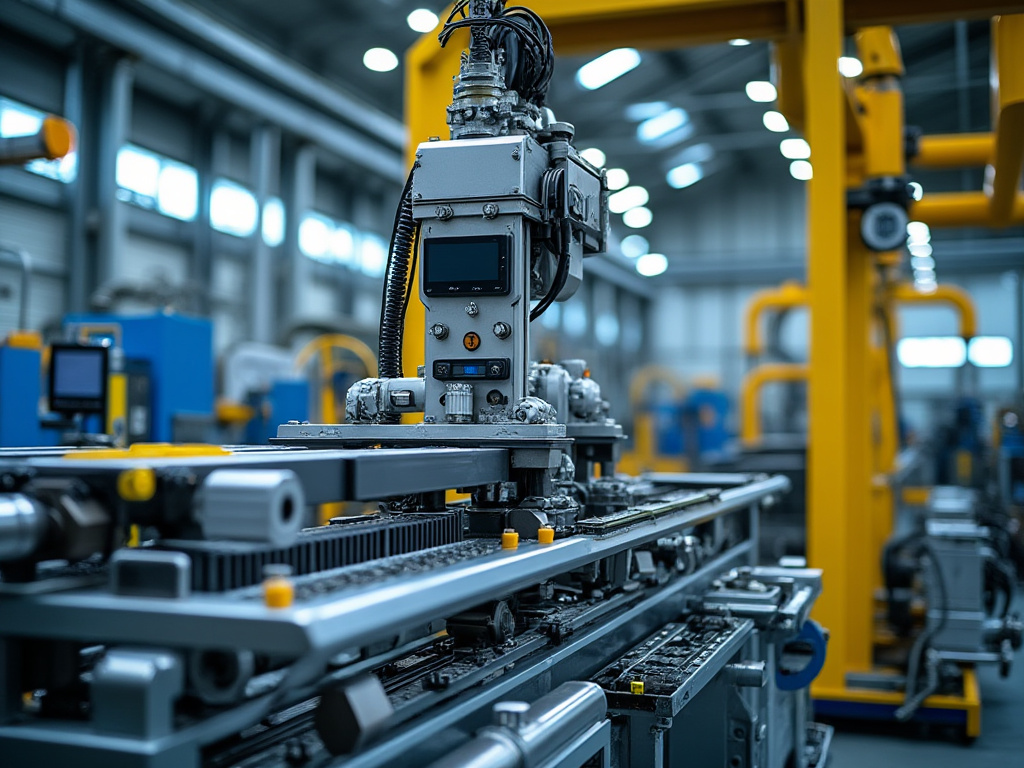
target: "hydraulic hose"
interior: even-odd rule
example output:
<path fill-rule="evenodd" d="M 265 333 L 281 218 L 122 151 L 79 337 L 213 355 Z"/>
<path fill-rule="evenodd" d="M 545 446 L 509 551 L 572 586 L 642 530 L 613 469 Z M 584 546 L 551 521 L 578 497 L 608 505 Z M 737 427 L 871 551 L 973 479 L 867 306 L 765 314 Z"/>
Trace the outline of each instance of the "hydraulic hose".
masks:
<path fill-rule="evenodd" d="M 414 169 L 409 173 L 396 214 L 391 240 L 383 290 L 379 332 L 379 346 L 378 361 L 379 375 L 383 378 L 402 378 L 402 356 L 405 316 L 411 291 L 410 280 L 415 261 L 418 236 L 418 228 L 413 216 L 412 200 Z"/>

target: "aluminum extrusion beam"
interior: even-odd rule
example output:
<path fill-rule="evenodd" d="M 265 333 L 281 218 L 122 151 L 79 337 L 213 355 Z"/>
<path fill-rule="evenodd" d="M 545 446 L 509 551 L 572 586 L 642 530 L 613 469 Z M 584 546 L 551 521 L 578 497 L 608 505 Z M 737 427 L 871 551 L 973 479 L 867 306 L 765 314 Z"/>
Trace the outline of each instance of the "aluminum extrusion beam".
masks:
<path fill-rule="evenodd" d="M 245 647 L 257 653 L 303 658 L 303 675 L 315 676 L 320 665 L 341 649 L 362 646 L 391 637 L 405 628 L 427 623 L 483 603 L 497 594 L 509 594 L 591 562 L 655 540 L 671 533 L 756 504 L 762 498 L 789 489 L 789 479 L 779 476 L 722 492 L 719 502 L 709 502 L 603 537 L 576 536 L 547 545 L 525 543 L 515 550 L 500 550 L 472 560 L 409 577 L 382 581 L 372 589 L 356 587 L 280 610 L 267 609 L 261 600 L 239 600 L 237 592 L 228 597 L 196 596 L 180 602 L 111 596 L 100 590 L 77 590 L 33 596 L 31 600 L 0 596 L 0 635 L 23 635 L 30 626 L 34 637 L 88 641 L 189 647 L 198 637 L 215 638 L 223 647 Z M 391 480 L 401 473 L 390 472 Z"/>

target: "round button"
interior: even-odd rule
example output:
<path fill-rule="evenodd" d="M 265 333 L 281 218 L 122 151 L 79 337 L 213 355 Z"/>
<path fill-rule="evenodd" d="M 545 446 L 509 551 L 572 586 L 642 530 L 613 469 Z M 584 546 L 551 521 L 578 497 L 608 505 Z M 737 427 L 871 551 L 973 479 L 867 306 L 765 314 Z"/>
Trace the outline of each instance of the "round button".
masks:
<path fill-rule="evenodd" d="M 481 343 L 481 338 L 476 332 L 470 332 L 465 334 L 463 342 L 466 349 L 472 351 L 478 349 Z"/>

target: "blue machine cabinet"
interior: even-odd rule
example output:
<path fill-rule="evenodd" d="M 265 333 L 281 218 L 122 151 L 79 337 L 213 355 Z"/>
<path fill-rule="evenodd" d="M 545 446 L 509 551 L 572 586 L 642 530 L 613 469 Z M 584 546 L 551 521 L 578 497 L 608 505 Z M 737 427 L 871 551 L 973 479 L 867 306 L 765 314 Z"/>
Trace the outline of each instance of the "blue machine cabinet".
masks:
<path fill-rule="evenodd" d="M 70 315 L 65 318 L 65 325 L 116 325 L 121 327 L 121 342 L 126 358 L 147 361 L 150 367 L 152 398 L 152 437 L 154 441 L 167 442 L 175 440 L 174 421 L 179 416 L 212 418 L 214 410 L 214 373 L 212 323 L 206 319 L 160 313 L 139 316 L 97 315 Z"/>
<path fill-rule="evenodd" d="M 37 446 L 44 443 L 44 436 L 39 423 L 39 405 L 41 393 L 41 352 L 37 349 L 12 347 L 0 345 L 0 448 Z"/>

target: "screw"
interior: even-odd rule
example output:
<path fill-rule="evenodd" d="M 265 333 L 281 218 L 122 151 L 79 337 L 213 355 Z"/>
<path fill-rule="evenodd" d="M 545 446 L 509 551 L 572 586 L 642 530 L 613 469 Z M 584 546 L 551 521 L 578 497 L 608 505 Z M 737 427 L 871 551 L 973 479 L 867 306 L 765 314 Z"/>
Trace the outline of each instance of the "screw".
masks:
<path fill-rule="evenodd" d="M 512 329 L 510 325 L 504 322 L 496 322 L 492 329 L 495 336 L 500 339 L 507 339 L 512 333 Z"/>
<path fill-rule="evenodd" d="M 521 727 L 525 719 L 526 714 L 529 710 L 529 704 L 521 701 L 508 701 L 496 703 L 493 707 L 492 712 L 495 724 L 504 727 L 512 729 L 517 729 Z"/>
<path fill-rule="evenodd" d="M 449 327 L 442 323 L 436 323 L 431 326 L 429 333 L 437 339 L 439 340 L 443 340 L 447 338 L 449 334 Z"/>
<path fill-rule="evenodd" d="M 479 309 L 478 305 L 474 302 L 470 302 L 465 309 L 466 314 L 472 317 L 476 317 L 479 313 Z"/>
<path fill-rule="evenodd" d="M 492 203 L 488 203 L 483 206 L 483 214 L 484 218 L 489 219 L 493 219 L 497 216 L 499 212 L 499 208 L 497 204 Z"/>
<path fill-rule="evenodd" d="M 451 206 L 447 205 L 440 205 L 435 208 L 435 214 L 437 218 L 443 221 L 449 220 L 454 217 L 454 212 Z"/>

